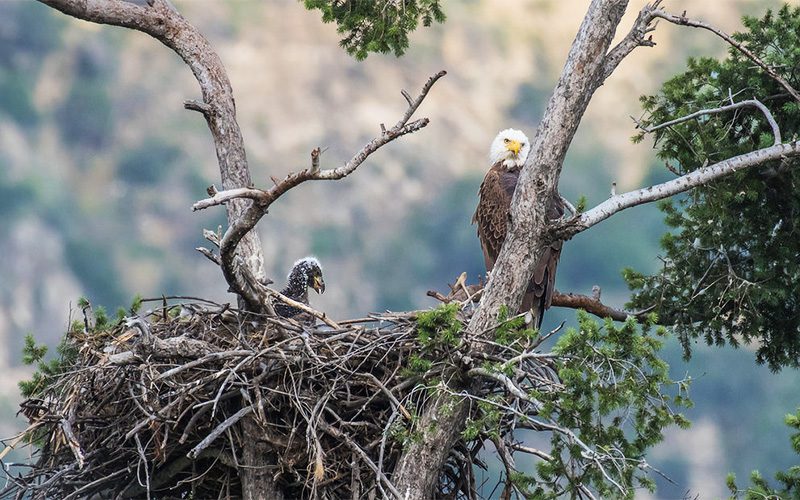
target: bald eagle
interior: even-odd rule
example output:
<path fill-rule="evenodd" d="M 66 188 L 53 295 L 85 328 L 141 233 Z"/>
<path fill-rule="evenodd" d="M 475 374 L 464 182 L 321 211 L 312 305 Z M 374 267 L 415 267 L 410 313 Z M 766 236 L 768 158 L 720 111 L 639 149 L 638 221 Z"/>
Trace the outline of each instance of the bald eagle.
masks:
<path fill-rule="evenodd" d="M 285 287 L 281 292 L 285 296 L 303 304 L 309 304 L 308 291 L 308 287 L 312 287 L 319 295 L 325 291 L 325 285 L 322 274 L 322 267 L 318 260 L 314 257 L 309 256 L 296 261 L 293 265 L 287 279 L 287 283 Z M 289 318 L 298 316 L 302 311 L 299 309 L 288 305 L 277 299 L 273 305 L 275 311 L 279 316 Z"/>
<path fill-rule="evenodd" d="M 492 270 L 506 236 L 511 201 L 522 168 L 530 151 L 530 142 L 524 133 L 515 129 L 507 129 L 500 132 L 491 144 L 489 157 L 491 166 L 480 187 L 478 205 L 472 220 L 473 224 L 477 223 L 477 232 L 483 252 L 487 272 Z M 560 255 L 562 243 L 557 241 L 549 246 L 542 257 L 536 264 L 519 312 L 527 312 L 537 303 L 539 307 L 539 314 L 535 326 L 540 327 L 544 311 L 551 306 L 556 270 Z M 546 214 L 549 219 L 557 219 L 564 215 L 564 204 L 559 194 L 554 193 Z"/>

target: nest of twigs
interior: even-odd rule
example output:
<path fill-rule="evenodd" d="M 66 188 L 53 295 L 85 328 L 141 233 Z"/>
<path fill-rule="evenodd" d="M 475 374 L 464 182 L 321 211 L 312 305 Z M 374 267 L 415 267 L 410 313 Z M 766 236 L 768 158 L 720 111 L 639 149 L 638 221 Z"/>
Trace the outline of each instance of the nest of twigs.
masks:
<path fill-rule="evenodd" d="M 415 313 L 383 314 L 339 323 L 340 328 L 305 326 L 291 320 L 240 312 L 226 306 L 198 302 L 167 305 L 102 331 L 72 331 L 66 340 L 73 353 L 59 375 L 50 377 L 40 394 L 22 404 L 31 424 L 23 437 L 38 446 L 36 462 L 22 474 L 12 474 L 2 498 L 25 496 L 36 498 L 234 498 L 242 496 L 241 466 L 246 464 L 247 446 L 255 446 L 271 477 L 287 498 L 385 498 L 392 471 L 413 426 L 414 413 L 428 395 L 427 384 L 438 370 L 427 366 L 424 373 L 409 371 L 409 359 L 420 352 Z M 440 494 L 453 497 L 472 473 L 458 468 L 470 467 L 476 451 L 457 446 L 448 471 L 444 471 Z M 457 353 L 439 352 L 443 361 Z"/>

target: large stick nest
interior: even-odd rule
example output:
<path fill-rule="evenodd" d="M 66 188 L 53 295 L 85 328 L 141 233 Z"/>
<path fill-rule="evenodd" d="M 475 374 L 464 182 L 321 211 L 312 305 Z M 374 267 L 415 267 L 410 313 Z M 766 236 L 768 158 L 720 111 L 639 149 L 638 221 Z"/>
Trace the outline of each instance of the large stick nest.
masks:
<path fill-rule="evenodd" d="M 269 454 L 270 474 L 288 498 L 389 497 L 389 478 L 414 421 L 415 408 L 421 407 L 438 372 L 435 364 L 422 373 L 409 371 L 409 360 L 420 352 L 415 313 L 385 314 L 340 323 L 341 329 L 303 326 L 291 320 L 254 315 L 211 304 L 187 303 L 167 306 L 102 331 L 72 331 L 66 339 L 74 354 L 60 375 L 48 378 L 45 390 L 22 405 L 31 425 L 24 436 L 39 446 L 36 463 L 25 474 L 16 475 L 0 494 L 4 498 L 26 495 L 36 498 L 240 497 L 244 447 L 255 442 Z M 470 487 L 462 482 L 474 480 L 470 468 L 477 449 L 469 450 L 462 443 L 455 448 L 441 486 L 441 495 L 450 496 Z M 458 347 L 439 351 L 442 369 L 449 359 L 457 363 Z M 249 435 L 242 430 L 256 428 L 259 435 Z"/>

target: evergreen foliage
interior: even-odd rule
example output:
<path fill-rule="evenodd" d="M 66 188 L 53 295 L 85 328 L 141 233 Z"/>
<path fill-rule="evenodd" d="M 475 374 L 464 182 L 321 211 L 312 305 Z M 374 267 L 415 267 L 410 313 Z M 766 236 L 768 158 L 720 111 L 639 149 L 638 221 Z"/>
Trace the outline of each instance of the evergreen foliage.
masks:
<path fill-rule="evenodd" d="M 676 413 L 671 407 L 689 407 L 688 389 L 690 380 L 672 381 L 668 373 L 668 366 L 659 356 L 666 330 L 659 327 L 654 337 L 651 332 L 656 318 L 652 315 L 641 328 L 632 318 L 619 326 L 609 319 L 600 324 L 580 310 L 578 314 L 579 327 L 568 331 L 561 336 L 554 347 L 558 372 L 564 387 L 563 392 L 535 394 L 544 403 L 543 416 L 550 416 L 562 427 L 569 429 L 587 446 L 619 458 L 618 468 L 606 467 L 607 477 L 599 468 L 590 466 L 575 467 L 591 458 L 577 440 L 562 433 L 553 433 L 551 454 L 555 460 L 540 463 L 537 469 L 542 487 L 534 492 L 536 498 L 561 498 L 565 495 L 576 495 L 578 485 L 590 485 L 597 489 L 601 498 L 634 498 L 636 488 L 643 487 L 651 491 L 656 487 L 653 480 L 645 475 L 650 468 L 645 459 L 646 450 L 663 440 L 662 430 L 672 424 L 685 428 L 689 426 L 688 420 L 680 413 Z M 678 390 L 672 398 L 666 394 L 670 386 Z"/>
<path fill-rule="evenodd" d="M 118 325 L 124 321 L 126 310 L 117 311 L 115 321 L 111 321 L 102 305 L 92 309 L 92 304 L 84 297 L 79 297 L 76 303 L 78 307 L 84 313 L 84 320 L 74 320 L 56 348 L 57 356 L 49 360 L 45 360 L 48 349 L 46 345 L 37 343 L 32 334 L 26 334 L 24 342 L 22 360 L 24 364 L 36 367 L 31 379 L 19 381 L 19 385 L 23 398 L 35 398 L 41 396 L 50 384 L 75 363 L 78 355 L 77 344 L 75 340 L 86 336 L 99 335 Z M 136 294 L 129 309 L 131 315 L 138 313 L 142 305 L 142 297 Z"/>
<path fill-rule="evenodd" d="M 397 56 L 401 56 L 409 46 L 408 35 L 416 29 L 421 21 L 424 27 L 430 27 L 434 21 L 441 23 L 446 19 L 439 0 L 304 0 L 305 7 L 310 10 L 319 9 L 322 13 L 322 19 L 324 23 L 335 22 L 338 26 L 337 31 L 344 35 L 339 44 L 351 55 L 360 60 L 365 59 L 369 53 L 393 53 Z"/>
<path fill-rule="evenodd" d="M 800 204 L 800 167 L 798 160 L 785 160 L 754 170 L 747 170 L 695 190 L 675 202 L 661 203 L 670 231 L 662 239 L 664 265 L 660 273 L 650 276 L 627 269 L 623 275 L 634 293 L 630 308 L 643 308 L 655 303 L 665 323 L 673 325 L 688 358 L 692 339 L 702 338 L 710 345 L 758 343 L 757 360 L 775 370 L 783 366 L 800 366 Z M 687 71 L 666 82 L 657 95 L 642 97 L 645 128 L 702 110 L 756 97 L 772 111 L 786 141 L 796 140 L 800 127 L 800 108 L 785 90 L 733 47 L 726 59 L 701 58 L 689 60 Z M 773 145 L 772 130 L 762 114 L 755 109 L 745 108 L 723 114 L 709 115 L 655 132 L 657 155 L 682 174 L 718 161 Z M 797 88 L 800 82 L 800 8 L 785 6 L 776 12 L 770 11 L 760 19 L 745 17 L 743 22 L 748 31 L 733 36 Z"/>
<path fill-rule="evenodd" d="M 543 386 L 536 388 L 526 387 L 527 396 L 541 405 L 535 420 L 522 416 L 523 409 L 510 410 L 515 404 L 513 395 L 497 393 L 475 398 L 472 412 L 461 435 L 468 449 L 488 440 L 495 442 L 505 439 L 513 414 L 519 419 L 515 434 L 527 428 L 550 431 L 551 447 L 547 452 L 550 458 L 539 460 L 534 468 L 522 467 L 509 471 L 506 480 L 519 492 L 534 498 L 561 498 L 567 495 L 580 495 L 579 489 L 588 487 L 604 498 L 633 498 L 637 488 L 654 489 L 656 483 L 648 476 L 649 466 L 645 458 L 648 450 L 663 439 L 663 430 L 671 425 L 687 428 L 690 422 L 676 409 L 693 405 L 688 396 L 690 379 L 675 381 L 670 378 L 668 365 L 658 356 L 668 331 L 663 327 L 654 328 L 657 318 L 653 313 L 640 325 L 633 318 L 620 325 L 612 321 L 598 322 L 581 310 L 578 314 L 578 326 L 561 335 L 550 352 L 538 354 L 557 380 L 557 390 Z M 452 303 L 418 314 L 416 324 L 419 353 L 410 357 L 404 377 L 422 376 L 443 363 L 462 343 L 458 303 Z M 501 308 L 493 340 L 513 352 L 529 352 L 532 346 L 548 340 L 526 324 L 524 316 L 510 315 L 507 308 Z M 523 369 L 524 357 L 494 358 L 490 356 L 479 364 L 483 371 L 518 380 Z M 392 436 L 401 441 L 420 439 L 424 433 L 413 420 L 408 426 L 395 425 Z M 431 390 L 440 386 L 434 377 L 425 384 Z"/>
<path fill-rule="evenodd" d="M 442 305 L 434 309 L 419 313 L 416 320 L 416 335 L 420 348 L 419 352 L 410 356 L 407 367 L 404 371 L 405 376 L 423 375 L 431 369 L 435 362 L 441 362 L 460 342 L 461 331 L 464 325 L 458 318 L 459 306 L 456 302 Z"/>
<path fill-rule="evenodd" d="M 551 449 L 546 452 L 551 457 L 539 459 L 534 470 L 523 467 L 509 472 L 507 480 L 527 498 L 552 499 L 568 497 L 582 498 L 580 488 L 588 487 L 600 494 L 598 498 L 633 498 L 637 488 L 655 489 L 655 483 L 647 475 L 650 468 L 645 458 L 646 451 L 663 439 L 662 430 L 671 425 L 688 428 L 689 420 L 672 408 L 692 406 L 688 394 L 690 380 L 672 381 L 668 373 L 668 366 L 659 356 L 666 330 L 661 326 L 652 334 L 656 316 L 649 317 L 642 326 L 632 319 L 620 325 L 610 320 L 599 323 L 581 310 L 578 314 L 579 326 L 561 335 L 550 353 L 544 356 L 551 360 L 559 381 L 558 390 L 530 390 L 528 396 L 543 405 L 536 419 L 547 424 L 543 429 L 523 418 L 517 426 L 551 431 Z M 510 417 L 509 402 L 498 394 L 477 402 L 477 411 L 468 421 L 462 436 L 465 440 L 498 440 L 507 429 L 504 425 Z M 513 320 L 505 322 L 506 331 L 498 337 L 523 342 L 537 337 L 536 332 Z M 484 367 L 511 377 L 515 376 L 515 366 L 508 363 L 488 363 Z"/>
<path fill-rule="evenodd" d="M 29 333 L 25 338 L 25 343 L 23 349 L 23 363 L 27 365 L 35 365 L 36 369 L 30 380 L 21 380 L 19 384 L 22 396 L 26 398 L 33 398 L 42 395 L 49 384 L 59 376 L 65 369 L 73 363 L 77 354 L 76 348 L 64 338 L 57 347 L 58 356 L 46 361 L 47 345 L 37 344 L 33 336 Z M 72 328 L 83 328 L 79 323 L 75 323 Z"/>
<path fill-rule="evenodd" d="M 776 472 L 776 478 L 781 485 L 774 489 L 758 471 L 753 471 L 750 478 L 751 486 L 741 492 L 736 485 L 734 474 L 730 474 L 727 479 L 727 484 L 732 494 L 731 500 L 742 498 L 749 500 L 773 499 L 778 500 L 800 500 L 800 465 L 795 465 L 784 471 Z M 786 424 L 796 432 L 791 437 L 792 448 L 800 456 L 800 407 L 795 414 L 790 414 L 785 417 Z"/>
<path fill-rule="evenodd" d="M 458 320 L 457 316 L 459 309 L 459 304 L 455 302 L 447 304 L 443 304 L 435 309 L 420 313 L 417 318 L 417 333 L 418 339 L 425 352 L 439 348 L 455 347 L 459 342 L 460 332 L 463 327 L 462 323 Z"/>

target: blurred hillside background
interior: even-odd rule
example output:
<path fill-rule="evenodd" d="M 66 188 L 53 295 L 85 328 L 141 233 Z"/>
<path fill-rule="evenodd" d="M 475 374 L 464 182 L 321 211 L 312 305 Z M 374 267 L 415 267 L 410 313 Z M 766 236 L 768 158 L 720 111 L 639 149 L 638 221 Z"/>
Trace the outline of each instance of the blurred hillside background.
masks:
<path fill-rule="evenodd" d="M 419 112 L 433 121 L 426 129 L 383 148 L 345 181 L 308 183 L 280 200 L 260 225 L 268 275 L 280 284 L 294 259 L 316 254 L 325 266 L 326 293 L 311 302 L 335 318 L 360 316 L 367 312 L 430 307 L 426 289 L 442 290 L 463 270 L 474 282 L 483 271 L 480 247 L 470 222 L 487 162 L 488 145 L 500 129 L 514 126 L 532 134 L 588 3 L 582 0 L 475 0 L 445 3 L 447 23 L 415 32 L 406 57 L 374 56 L 356 63 L 339 48 L 336 31 L 295 0 L 174 0 L 178 9 L 213 42 L 229 71 L 254 181 L 260 186 L 307 165 L 312 147 L 327 147 L 321 163 L 329 168 L 346 160 L 380 130 L 379 123 L 395 123 L 406 106 L 399 89 L 415 92 L 430 75 L 443 68 L 449 73 L 433 90 Z M 0 0 L 0 217 L 5 233 L 0 242 L 0 364 L 6 374 L 0 381 L 0 435 L 10 436 L 24 424 L 14 417 L 18 400 L 17 380 L 28 375 L 20 360 L 23 335 L 29 332 L 52 346 L 60 339 L 80 295 L 113 311 L 130 303 L 133 296 L 191 295 L 232 302 L 220 272 L 193 249 L 203 244 L 202 229 L 225 223 L 222 208 L 192 214 L 190 207 L 219 178 L 213 146 L 202 116 L 183 110 L 182 100 L 199 98 L 199 90 L 189 70 L 172 52 L 143 34 L 76 21 L 30 0 Z M 649 458 L 652 465 L 668 474 L 676 484 L 661 482 L 656 498 L 718 498 L 725 495 L 724 476 L 730 470 L 742 479 L 757 467 L 765 476 L 794 464 L 783 416 L 800 405 L 800 375 L 791 369 L 773 375 L 746 350 L 697 347 L 691 363 L 683 362 L 676 341 L 665 350 L 675 377 L 693 376 L 691 430 L 671 432 Z M 654 35 L 658 47 L 638 49 L 595 95 L 567 159 L 559 189 L 571 201 L 585 194 L 591 207 L 607 197 L 612 181 L 623 191 L 669 178 L 648 144 L 632 145 L 632 117 L 640 114 L 637 96 L 655 92 L 662 81 L 682 70 L 689 55 L 722 55 L 727 47 L 713 35 L 662 23 Z M 563 292 L 588 293 L 593 284 L 601 285 L 605 302 L 622 307 L 628 296 L 619 272 L 625 265 L 647 272 L 658 268 L 658 241 L 665 228 L 655 206 L 631 209 L 566 243 L 556 285 Z M 665 8 L 707 20 L 730 32 L 739 29 L 741 14 L 760 14 L 781 2 L 770 0 L 668 0 Z M 544 327 L 574 322 L 574 311 L 550 310 Z M 634 0 L 623 26 L 627 30 L 644 0 Z"/>

